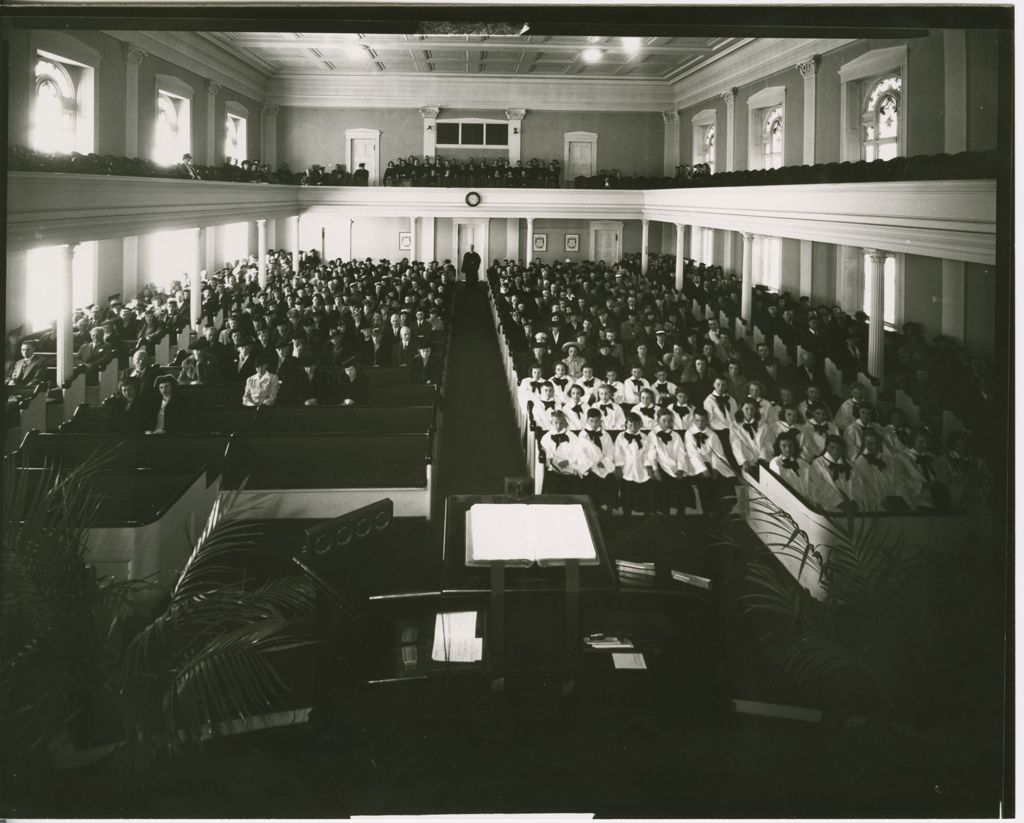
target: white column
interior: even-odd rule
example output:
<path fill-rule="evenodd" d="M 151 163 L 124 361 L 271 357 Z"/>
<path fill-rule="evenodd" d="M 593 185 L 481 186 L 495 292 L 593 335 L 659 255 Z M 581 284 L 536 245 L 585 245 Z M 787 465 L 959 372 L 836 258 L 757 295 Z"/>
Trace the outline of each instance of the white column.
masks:
<path fill-rule="evenodd" d="M 417 250 L 418 246 L 417 241 L 417 216 L 410 216 L 409 221 L 409 229 L 411 236 L 411 246 L 408 258 L 411 263 L 417 259 Z"/>
<path fill-rule="evenodd" d="M 125 303 L 135 297 L 138 287 L 138 236 L 127 236 L 122 238 L 123 252 L 122 295 Z"/>
<path fill-rule="evenodd" d="M 676 234 L 675 267 L 675 288 L 680 291 L 683 287 L 684 279 L 684 240 L 685 236 L 684 232 L 685 228 L 683 224 L 675 224 Z"/>
<path fill-rule="evenodd" d="M 60 387 L 73 376 L 73 330 L 72 326 L 73 298 L 73 262 L 77 243 L 63 245 L 63 267 L 59 281 L 57 300 L 57 383 Z"/>
<path fill-rule="evenodd" d="M 676 168 L 680 163 L 679 112 L 672 109 L 672 111 L 661 111 L 664 123 L 664 174 L 669 177 L 674 177 Z"/>
<path fill-rule="evenodd" d="M 866 249 L 869 261 L 867 276 L 871 283 L 871 304 L 864 309 L 869 317 L 868 356 L 868 370 L 871 376 L 878 379 L 882 379 L 884 360 L 884 265 L 886 254 L 884 250 Z"/>
<path fill-rule="evenodd" d="M 266 287 L 267 281 L 267 250 L 266 219 L 260 219 L 256 220 L 257 230 L 258 279 L 258 281 L 261 289 Z"/>
<path fill-rule="evenodd" d="M 350 261 L 354 258 L 353 249 L 353 233 L 354 219 L 350 217 L 342 221 L 345 254 L 344 261 Z"/>
<path fill-rule="evenodd" d="M 421 217 L 422 241 L 419 247 L 421 256 L 424 262 L 430 262 L 436 260 L 436 220 L 433 216 Z"/>
<path fill-rule="evenodd" d="M 943 30 L 944 60 L 944 98 L 945 152 L 952 154 L 967 150 L 967 76 L 966 53 L 966 32 L 961 29 Z"/>
<path fill-rule="evenodd" d="M 699 226 L 693 224 L 690 228 L 690 257 L 697 263 L 708 263 L 711 261 L 706 261 L 702 259 L 703 235 L 703 229 Z"/>
<path fill-rule="evenodd" d="M 645 219 L 642 222 L 641 257 L 641 274 L 646 275 L 648 271 L 649 265 L 649 220 Z"/>
<path fill-rule="evenodd" d="M 803 140 L 802 163 L 806 165 L 813 165 L 815 161 L 815 146 L 816 132 L 815 127 L 816 119 L 816 79 L 820 58 L 816 55 L 808 60 L 797 64 L 797 68 L 803 78 L 804 88 L 803 113 Z"/>
<path fill-rule="evenodd" d="M 941 330 L 942 334 L 953 338 L 962 343 L 964 334 L 966 285 L 965 270 L 965 263 L 961 261 L 942 260 L 942 311 Z"/>
<path fill-rule="evenodd" d="M 518 109 L 514 110 L 510 109 L 505 111 L 505 115 L 508 121 L 509 163 L 514 164 L 522 159 L 521 152 L 522 122 L 526 114 L 526 110 Z"/>
<path fill-rule="evenodd" d="M 526 217 L 527 225 L 526 252 L 526 266 L 531 266 L 533 259 L 533 246 L 534 224 L 534 218 L 530 217 Z"/>
<path fill-rule="evenodd" d="M 721 96 L 726 106 L 726 139 L 725 143 L 726 155 L 725 171 L 730 172 L 735 170 L 735 108 L 736 90 L 731 88 L 728 92 L 723 92 Z"/>
<path fill-rule="evenodd" d="M 277 167 L 277 117 L 279 109 L 277 106 L 264 106 L 263 111 L 263 117 L 261 162 L 270 164 L 273 169 Z"/>
<path fill-rule="evenodd" d="M 292 268 L 294 273 L 298 274 L 300 262 L 300 216 L 296 215 L 291 218 L 292 224 Z"/>
<path fill-rule="evenodd" d="M 732 230 L 724 229 L 720 230 L 723 237 L 723 254 L 721 264 L 723 271 L 727 274 L 733 273 L 734 268 L 734 262 L 733 258 L 734 252 L 734 239 Z"/>
<path fill-rule="evenodd" d="M 419 110 L 423 120 L 423 156 L 432 156 L 436 154 L 436 149 L 437 125 L 436 120 L 440 110 L 440 106 L 434 106 L 430 107 L 424 107 Z"/>
<path fill-rule="evenodd" d="M 813 291 L 813 265 L 812 242 L 805 240 L 800 240 L 800 296 L 812 297 Z"/>
<path fill-rule="evenodd" d="M 203 227 L 197 227 L 196 232 L 196 257 L 190 272 L 190 316 L 192 327 L 199 332 L 202 309 L 202 300 L 201 296 L 202 286 L 202 273 L 206 250 L 206 238 L 207 230 Z"/>
<path fill-rule="evenodd" d="M 748 329 L 752 329 L 752 304 L 753 272 L 753 249 L 754 235 L 745 231 L 742 235 L 743 245 L 741 287 L 741 317 L 746 324 Z"/>
<path fill-rule="evenodd" d="M 145 51 L 127 43 L 122 43 L 126 64 L 125 132 L 125 156 L 132 158 L 139 157 L 138 133 L 139 123 L 139 89 L 138 84 L 139 66 L 147 54 Z"/>
<path fill-rule="evenodd" d="M 205 232 L 205 263 L 204 267 L 208 273 L 216 270 L 218 266 L 217 257 L 217 227 L 211 225 Z"/>
<path fill-rule="evenodd" d="M 207 96 L 206 149 L 205 164 L 215 166 L 216 160 L 217 120 L 216 115 L 216 97 L 220 90 L 220 85 L 209 79 L 206 84 Z"/>
<path fill-rule="evenodd" d="M 513 262 L 517 262 L 519 258 L 520 218 L 506 218 L 506 257 Z"/>

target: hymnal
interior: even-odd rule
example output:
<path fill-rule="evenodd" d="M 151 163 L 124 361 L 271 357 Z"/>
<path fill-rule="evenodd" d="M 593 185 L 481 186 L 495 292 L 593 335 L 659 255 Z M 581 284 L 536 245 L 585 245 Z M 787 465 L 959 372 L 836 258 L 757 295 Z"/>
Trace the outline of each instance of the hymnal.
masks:
<path fill-rule="evenodd" d="M 466 513 L 466 565 L 480 565 L 496 562 L 519 566 L 542 565 L 557 565 L 572 558 L 589 565 L 598 564 L 596 551 L 583 507 L 579 504 L 473 504 Z"/>
<path fill-rule="evenodd" d="M 434 661 L 445 662 L 476 662 L 483 659 L 483 639 L 476 636 L 477 611 L 439 613 L 436 615 L 433 644 L 431 656 Z"/>

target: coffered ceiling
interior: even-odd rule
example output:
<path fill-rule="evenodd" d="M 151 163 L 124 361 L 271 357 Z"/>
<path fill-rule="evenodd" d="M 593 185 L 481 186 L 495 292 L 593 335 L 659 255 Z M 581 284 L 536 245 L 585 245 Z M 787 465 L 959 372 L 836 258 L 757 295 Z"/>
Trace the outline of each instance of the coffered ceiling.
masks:
<path fill-rule="evenodd" d="M 711 36 L 687 37 L 597 37 L 533 35 L 513 36 L 257 32 L 206 32 L 201 35 L 270 77 L 310 73 L 335 76 L 376 74 L 509 75 L 533 78 L 581 77 L 673 81 L 704 67 L 750 42 L 747 38 Z"/>

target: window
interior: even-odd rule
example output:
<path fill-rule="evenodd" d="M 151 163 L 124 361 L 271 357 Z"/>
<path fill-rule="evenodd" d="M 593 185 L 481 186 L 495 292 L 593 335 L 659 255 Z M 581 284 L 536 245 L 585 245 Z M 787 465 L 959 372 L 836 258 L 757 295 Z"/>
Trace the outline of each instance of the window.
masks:
<path fill-rule="evenodd" d="M 782 107 L 778 106 L 766 111 L 762 118 L 761 139 L 761 168 L 766 169 L 780 168 L 783 164 L 783 114 Z"/>
<path fill-rule="evenodd" d="M 752 280 L 755 285 L 762 285 L 775 292 L 781 291 L 781 237 L 757 236 L 754 241 L 754 246 L 752 250 Z"/>
<path fill-rule="evenodd" d="M 465 121 L 440 121 L 436 123 L 437 133 L 437 146 L 484 148 L 506 148 L 508 144 L 508 122 L 467 120 Z"/>
<path fill-rule="evenodd" d="M 165 89 L 158 89 L 157 100 L 156 123 L 154 133 L 154 160 L 163 165 L 173 165 L 179 163 L 183 155 L 191 153 L 191 125 L 190 114 L 191 100 Z"/>
<path fill-rule="evenodd" d="M 230 114 L 226 116 L 225 135 L 225 145 L 224 152 L 225 158 L 230 158 L 239 162 L 246 160 L 246 119 Z"/>
<path fill-rule="evenodd" d="M 198 235 L 194 228 L 181 230 L 161 232 L 145 236 L 142 268 L 146 281 L 164 289 L 174 281 L 188 282 L 188 273 L 196 263 Z"/>
<path fill-rule="evenodd" d="M 43 51 L 36 51 L 34 71 L 34 94 L 31 111 L 30 144 L 36 150 L 49 153 L 93 152 L 94 146 L 93 123 L 93 68 Z"/>
<path fill-rule="evenodd" d="M 716 109 L 707 109 L 699 112 L 692 119 L 692 161 L 694 165 L 705 163 L 709 166 L 711 173 L 715 172 Z"/>
<path fill-rule="evenodd" d="M 902 265 L 902 255 L 887 252 L 883 268 L 883 320 L 886 330 L 896 330 L 902 321 L 902 279 L 900 272 Z M 863 310 L 870 315 L 869 308 L 872 304 L 872 283 L 870 275 L 871 258 L 869 253 L 864 253 L 862 259 L 863 284 Z"/>
<path fill-rule="evenodd" d="M 891 75 L 868 82 L 862 114 L 862 158 L 867 161 L 891 159 L 899 155 L 899 142 L 902 82 L 900 75 Z"/>
<path fill-rule="evenodd" d="M 780 168 L 785 165 L 785 86 L 773 86 L 764 88 L 753 94 L 747 99 L 748 117 L 748 169 L 769 169 Z"/>
<path fill-rule="evenodd" d="M 27 320 L 30 332 L 39 331 L 50 327 L 57 319 L 58 304 L 54 297 L 59 293 L 61 275 L 64 270 L 64 247 L 59 245 L 32 249 L 27 253 L 27 291 L 26 298 Z M 80 308 L 95 302 L 97 286 L 97 242 L 86 242 L 76 245 L 72 267 L 72 308 Z"/>

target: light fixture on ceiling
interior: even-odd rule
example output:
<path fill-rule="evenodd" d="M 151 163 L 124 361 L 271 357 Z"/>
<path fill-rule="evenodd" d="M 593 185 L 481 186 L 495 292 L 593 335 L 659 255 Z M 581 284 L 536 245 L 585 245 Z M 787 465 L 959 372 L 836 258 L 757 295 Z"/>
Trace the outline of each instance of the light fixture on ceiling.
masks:
<path fill-rule="evenodd" d="M 580 54 L 583 60 L 588 63 L 595 63 L 601 60 L 603 56 L 602 50 L 597 48 L 587 48 Z"/>
<path fill-rule="evenodd" d="M 642 41 L 640 37 L 622 37 L 621 40 L 623 49 L 627 54 L 632 55 L 638 54 L 641 51 Z"/>
<path fill-rule="evenodd" d="M 362 45 L 356 44 L 349 44 L 344 47 L 343 52 L 346 57 L 351 60 L 365 60 L 368 56 L 368 52 Z"/>

